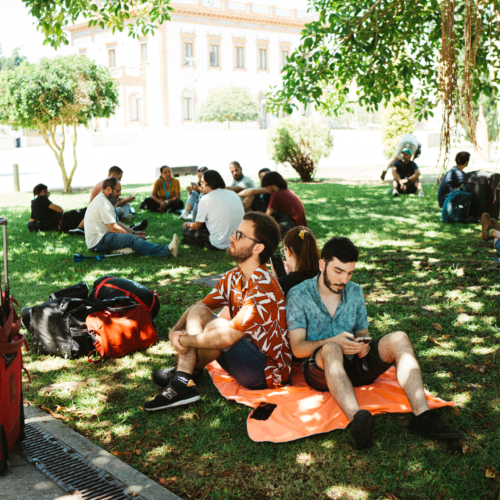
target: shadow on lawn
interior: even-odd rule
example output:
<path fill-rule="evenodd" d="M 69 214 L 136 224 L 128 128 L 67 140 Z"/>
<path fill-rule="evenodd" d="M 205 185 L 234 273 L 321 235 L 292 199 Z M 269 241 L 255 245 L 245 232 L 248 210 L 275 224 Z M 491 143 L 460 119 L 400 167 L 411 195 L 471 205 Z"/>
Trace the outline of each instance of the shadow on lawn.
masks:
<path fill-rule="evenodd" d="M 390 415 L 377 416 L 375 446 L 369 452 L 354 452 L 349 432 L 335 432 L 286 444 L 254 443 L 247 438 L 246 419 L 250 409 L 222 399 L 206 373 L 199 383 L 201 403 L 148 415 L 140 407 L 157 393 L 149 378 L 152 370 L 175 364 L 170 345 L 164 341 L 146 351 L 91 367 L 85 360 L 72 361 L 26 354 L 26 363 L 35 380 L 25 399 L 56 411 L 57 405 L 75 410 L 59 411 L 75 429 L 112 451 L 128 453 L 119 457 L 156 480 L 165 479 L 167 487 L 182 497 L 197 498 L 208 490 L 208 498 L 383 498 L 387 492 L 401 498 L 435 498 L 446 490 L 445 498 L 497 498 L 498 486 L 483 473 L 485 464 L 495 464 L 500 446 L 500 434 L 498 385 L 500 381 L 498 264 L 487 258 L 494 255 L 491 244 L 480 241 L 478 225 L 443 225 L 435 198 L 410 196 L 393 199 L 382 185 L 341 185 L 325 182 L 306 185 L 294 182 L 290 186 L 304 201 L 309 225 L 321 246 L 332 236 L 349 236 L 360 248 L 360 258 L 353 281 L 361 285 L 365 293 L 371 334 L 374 338 L 401 329 L 409 334 L 420 362 L 427 389 L 444 399 L 455 401 L 460 407 L 460 416 L 444 410 L 445 419 L 467 433 L 459 456 L 451 455 L 443 443 L 422 440 L 406 433 L 408 416 Z M 210 289 L 190 284 L 193 279 L 224 272 L 235 265 L 226 254 L 182 246 L 179 258 L 164 260 L 137 256 L 73 264 L 73 253 L 88 254 L 83 240 L 53 233 L 28 234 L 26 227 L 30 195 L 23 193 L 1 197 L 0 210 L 9 217 L 11 288 L 23 307 L 42 303 L 52 291 L 83 280 L 89 284 L 105 274 L 134 279 L 158 291 L 162 305 L 156 323 L 162 340 L 187 306 L 204 297 Z M 175 216 L 138 213 L 136 219 L 148 218 L 151 242 L 167 243 L 174 232 L 180 233 L 182 223 Z M 70 381 L 83 383 L 74 392 L 54 391 L 49 395 L 38 390 L 44 385 Z M 89 194 L 61 195 L 53 201 L 75 209 L 86 204 Z M 138 185 L 125 188 L 147 192 L 149 185 Z M 423 187 L 428 194 L 432 184 Z M 440 324 L 441 332 L 431 324 Z"/>

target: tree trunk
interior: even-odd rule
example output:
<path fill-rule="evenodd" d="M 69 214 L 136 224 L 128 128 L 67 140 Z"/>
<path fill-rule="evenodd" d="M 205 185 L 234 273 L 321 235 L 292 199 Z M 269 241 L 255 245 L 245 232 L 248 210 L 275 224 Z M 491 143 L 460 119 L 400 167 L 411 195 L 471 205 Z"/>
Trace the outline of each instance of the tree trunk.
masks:
<path fill-rule="evenodd" d="M 313 160 L 309 156 L 305 155 L 301 155 L 294 158 L 290 163 L 293 168 L 297 171 L 300 177 L 303 182 L 312 182 L 316 167 Z"/>
<path fill-rule="evenodd" d="M 65 192 L 69 193 L 72 192 L 71 184 L 72 182 L 73 177 L 77 167 L 77 157 L 76 153 L 77 139 L 77 125 L 76 121 L 73 125 L 73 135 L 72 139 L 73 149 L 73 155 L 74 163 L 70 176 L 68 180 L 67 185 L 67 187 L 65 183 Z M 66 188 L 70 190 L 68 192 Z"/>
<path fill-rule="evenodd" d="M 71 184 L 71 180 L 68 180 L 67 174 L 65 168 L 64 159 L 63 155 L 65 146 L 65 136 L 64 125 L 62 125 L 62 133 L 63 137 L 60 147 L 57 143 L 55 137 L 56 129 L 57 125 L 55 125 L 50 129 L 41 129 L 40 131 L 44 140 L 53 152 L 55 156 L 57 162 L 61 170 L 62 174 L 65 193 L 72 193 Z"/>

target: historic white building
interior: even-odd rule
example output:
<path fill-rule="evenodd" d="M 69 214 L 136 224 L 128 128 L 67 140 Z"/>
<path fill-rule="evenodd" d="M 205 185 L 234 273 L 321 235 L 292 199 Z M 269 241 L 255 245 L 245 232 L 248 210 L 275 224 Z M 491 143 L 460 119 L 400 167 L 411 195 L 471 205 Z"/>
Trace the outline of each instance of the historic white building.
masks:
<path fill-rule="evenodd" d="M 72 39 L 67 51 L 89 57 L 100 64 L 109 66 L 119 83 L 120 108 L 112 119 L 95 121 L 93 128 L 97 130 L 127 128 L 152 130 L 162 127 L 191 127 L 196 121 L 196 111 L 206 98 L 211 89 L 232 85 L 246 87 L 260 104 L 261 120 L 249 126 L 265 128 L 276 118 L 266 113 L 264 99 L 270 87 L 281 83 L 280 73 L 287 57 L 300 42 L 300 32 L 306 22 L 314 18 L 310 14 L 285 7 L 291 4 L 285 0 L 275 0 L 272 6 L 222 0 L 176 0 L 171 3 L 174 8 L 171 21 L 162 24 L 154 34 L 137 40 L 128 36 L 126 32 L 113 34 L 111 29 L 89 28 L 86 20 L 68 29 Z M 309 115 L 313 110 L 301 108 L 301 113 Z M 216 128 L 227 128 L 224 123 Z"/>

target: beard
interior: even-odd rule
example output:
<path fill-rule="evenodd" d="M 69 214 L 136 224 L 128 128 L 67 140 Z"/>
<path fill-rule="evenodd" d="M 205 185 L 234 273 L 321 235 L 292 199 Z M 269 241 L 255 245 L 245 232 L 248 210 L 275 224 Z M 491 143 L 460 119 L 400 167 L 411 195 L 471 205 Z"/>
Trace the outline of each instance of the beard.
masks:
<path fill-rule="evenodd" d="M 114 207 L 116 207 L 118 200 L 119 196 L 116 196 L 112 193 L 111 192 L 109 196 L 107 196 L 108 199 Z"/>
<path fill-rule="evenodd" d="M 238 174 L 240 175 L 234 175 L 233 178 L 234 180 L 239 181 L 243 178 L 243 174 Z"/>
<path fill-rule="evenodd" d="M 227 250 L 227 254 L 231 257 L 235 259 L 235 261 L 239 264 L 244 262 L 249 259 L 252 255 L 253 249 L 253 244 L 251 247 L 247 248 L 241 248 L 239 251 L 234 248 L 229 247 Z"/>
<path fill-rule="evenodd" d="M 324 284 L 332 293 L 337 294 L 341 294 L 342 290 L 340 289 L 336 291 L 331 287 L 335 286 L 340 286 L 345 287 L 345 285 L 341 283 L 332 283 L 327 276 L 325 271 L 323 271 L 323 280 Z"/>

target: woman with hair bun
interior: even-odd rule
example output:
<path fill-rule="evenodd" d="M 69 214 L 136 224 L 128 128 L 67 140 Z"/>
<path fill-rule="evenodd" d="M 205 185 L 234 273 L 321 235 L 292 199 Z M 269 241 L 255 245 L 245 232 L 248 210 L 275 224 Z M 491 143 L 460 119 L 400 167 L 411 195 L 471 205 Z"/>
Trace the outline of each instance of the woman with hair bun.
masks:
<path fill-rule="evenodd" d="M 285 258 L 285 265 L 286 275 L 277 279 L 285 295 L 285 297 L 290 289 L 306 280 L 315 277 L 319 272 L 319 266 L 320 254 L 316 240 L 311 230 L 304 226 L 297 226 L 286 233 L 284 240 L 284 248 L 280 251 Z M 273 273 L 277 278 L 274 268 Z"/>

